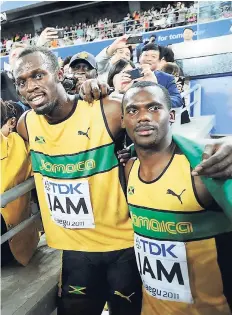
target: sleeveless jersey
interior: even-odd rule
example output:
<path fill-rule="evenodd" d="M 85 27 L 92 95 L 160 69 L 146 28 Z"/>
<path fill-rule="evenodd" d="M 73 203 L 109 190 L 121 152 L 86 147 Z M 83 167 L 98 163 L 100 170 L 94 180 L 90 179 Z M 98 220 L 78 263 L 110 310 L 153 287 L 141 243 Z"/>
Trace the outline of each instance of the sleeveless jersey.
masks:
<path fill-rule="evenodd" d="M 32 110 L 28 112 L 25 120 L 28 131 L 32 164 L 44 227 L 48 245 L 57 249 L 93 252 L 104 252 L 133 247 L 133 232 L 125 197 L 119 177 L 119 162 L 115 153 L 115 145 L 107 124 L 102 104 L 98 101 L 91 106 L 87 103 L 79 100 L 67 118 L 57 124 L 49 124 L 43 115 L 38 115 Z"/>
<path fill-rule="evenodd" d="M 232 226 L 221 210 L 216 206 L 205 210 L 196 196 L 189 163 L 186 157 L 182 154 L 177 149 L 167 167 L 158 178 L 151 182 L 144 182 L 139 175 L 140 162 L 136 158 L 129 175 L 127 197 L 135 235 L 135 249 L 138 268 L 143 282 L 143 300 L 142 315 L 222 315 L 231 314 L 232 304 L 232 254 Z"/>

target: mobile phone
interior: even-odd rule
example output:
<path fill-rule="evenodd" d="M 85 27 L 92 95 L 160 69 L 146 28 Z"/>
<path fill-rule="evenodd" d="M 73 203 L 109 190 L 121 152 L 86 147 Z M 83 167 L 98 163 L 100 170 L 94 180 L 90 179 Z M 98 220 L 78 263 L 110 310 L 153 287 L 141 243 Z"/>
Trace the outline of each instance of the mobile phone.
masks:
<path fill-rule="evenodd" d="M 127 72 L 130 76 L 132 80 L 145 76 L 141 73 L 142 71 L 143 70 L 139 68 L 135 68 L 135 69 L 128 71 Z"/>
<path fill-rule="evenodd" d="M 125 43 L 130 44 L 136 44 L 143 43 L 143 37 L 141 36 L 130 36 L 127 40 L 127 42 Z"/>
<path fill-rule="evenodd" d="M 58 38 L 64 38 L 64 30 L 62 29 L 57 29 L 57 34 Z"/>
<path fill-rule="evenodd" d="M 183 88 L 185 81 L 185 77 L 181 76 L 180 76 L 177 81 L 178 84 L 179 82 L 182 86 Z"/>

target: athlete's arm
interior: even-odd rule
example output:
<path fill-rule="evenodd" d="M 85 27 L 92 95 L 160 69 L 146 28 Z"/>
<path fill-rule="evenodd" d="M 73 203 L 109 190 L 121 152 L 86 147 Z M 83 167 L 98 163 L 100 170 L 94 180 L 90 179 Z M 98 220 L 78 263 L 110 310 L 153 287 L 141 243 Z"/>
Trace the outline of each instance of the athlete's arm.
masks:
<path fill-rule="evenodd" d="M 20 136 L 26 141 L 28 142 L 29 140 L 28 134 L 25 121 L 25 118 L 28 111 L 27 111 L 22 114 L 22 115 L 19 119 L 17 125 L 17 131 Z"/>
<path fill-rule="evenodd" d="M 126 164 L 124 170 L 125 175 L 126 183 L 128 183 L 129 175 L 135 159 L 137 158 L 131 158 Z"/>
<path fill-rule="evenodd" d="M 193 174 L 194 176 L 198 175 L 221 179 L 227 179 L 232 178 L 232 137 L 226 137 L 222 139 L 205 139 L 200 142 L 205 143 L 205 148 L 202 157 L 202 161 L 194 170 Z"/>
<path fill-rule="evenodd" d="M 123 130 L 121 126 L 121 118 L 122 114 L 121 109 L 121 98 L 111 97 L 113 96 L 108 96 L 102 99 L 103 104 L 103 108 L 107 123 L 111 133 L 114 139 L 117 138 L 117 137 L 122 130 Z"/>

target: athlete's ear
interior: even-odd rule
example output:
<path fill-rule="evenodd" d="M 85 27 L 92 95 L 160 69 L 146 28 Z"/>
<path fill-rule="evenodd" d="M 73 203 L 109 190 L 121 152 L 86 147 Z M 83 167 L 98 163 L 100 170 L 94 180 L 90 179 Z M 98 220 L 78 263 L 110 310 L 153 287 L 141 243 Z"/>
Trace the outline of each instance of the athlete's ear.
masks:
<path fill-rule="evenodd" d="M 57 81 L 59 82 L 63 82 L 64 75 L 64 71 L 63 73 L 62 69 L 59 69 L 56 74 Z"/>
<path fill-rule="evenodd" d="M 171 125 L 175 122 L 175 109 L 174 111 L 173 109 L 169 111 L 169 121 Z"/>

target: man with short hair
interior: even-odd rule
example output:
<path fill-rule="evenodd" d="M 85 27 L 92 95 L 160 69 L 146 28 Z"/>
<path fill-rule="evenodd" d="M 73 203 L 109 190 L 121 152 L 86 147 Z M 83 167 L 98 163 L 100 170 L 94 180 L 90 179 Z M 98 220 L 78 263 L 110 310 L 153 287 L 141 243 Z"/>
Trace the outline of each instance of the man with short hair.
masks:
<path fill-rule="evenodd" d="M 154 73 L 157 79 L 157 83 L 165 87 L 168 91 L 170 95 L 172 102 L 172 107 L 175 108 L 183 106 L 183 102 L 182 101 L 181 96 L 177 88 L 175 80 L 173 76 L 163 72 L 159 70 L 163 63 L 165 59 L 166 58 L 171 59 L 172 56 L 172 51 L 168 48 L 162 48 L 159 46 L 155 44 L 150 43 L 146 45 L 145 45 L 143 49 L 142 48 L 142 53 L 139 60 L 141 65 L 145 64 L 149 65 L 151 70 L 155 72 Z"/>
<path fill-rule="evenodd" d="M 107 82 L 108 75 L 111 65 L 115 64 L 118 60 L 123 59 L 130 60 L 133 56 L 133 51 L 131 46 L 126 45 L 126 42 L 129 36 L 128 35 L 124 35 L 124 36 L 118 38 L 108 47 L 102 50 L 96 57 L 97 64 L 98 68 L 98 73 L 99 79 L 105 82 Z"/>
<path fill-rule="evenodd" d="M 193 40 L 194 32 L 192 28 L 188 27 L 184 28 L 183 34 L 183 38 L 185 43 L 192 42 Z"/>
<path fill-rule="evenodd" d="M 63 75 L 58 66 L 57 59 L 52 52 L 44 48 L 33 47 L 23 51 L 19 57 L 14 71 L 15 81 L 19 92 L 26 99 L 32 110 L 27 112 L 20 120 L 18 127 L 18 132 L 30 145 L 32 164 L 48 246 L 63 250 L 62 261 L 62 273 L 59 294 L 58 315 L 72 315 L 76 314 L 101 315 L 106 300 L 112 315 L 140 315 L 141 309 L 141 281 L 137 269 L 133 246 L 133 234 L 124 192 L 123 173 L 116 154 L 116 145 L 114 141 L 121 132 L 121 114 L 120 101 L 107 97 L 100 101 L 94 102 L 93 106 L 73 95 L 66 94 L 62 85 Z M 75 55 L 71 60 L 70 65 L 75 66 L 75 62 L 80 60 L 80 54 L 77 60 Z M 101 92 L 106 96 L 106 90 Z M 92 92 L 95 96 L 95 87 Z"/>
<path fill-rule="evenodd" d="M 125 93 L 122 104 L 123 112 L 122 124 L 134 143 L 138 158 L 132 159 L 127 163 L 125 170 L 128 183 L 127 197 L 134 230 L 135 249 L 138 268 L 143 282 L 143 296 L 142 315 L 180 315 L 184 314 L 193 315 L 227 315 L 232 313 L 232 267 L 232 258 L 231 253 L 232 245 L 232 224 L 228 217 L 232 220 L 232 201 L 231 197 L 232 185 L 232 180 L 218 182 L 214 180 L 197 176 L 192 178 L 191 169 L 201 160 L 202 148 L 199 144 L 179 136 L 172 135 L 171 126 L 175 118 L 175 113 L 171 109 L 171 101 L 166 89 L 152 82 L 137 82 Z"/>
<path fill-rule="evenodd" d="M 91 54 L 85 51 L 84 51 L 74 55 L 71 59 L 69 65 L 69 72 L 72 77 L 73 77 L 75 85 L 74 84 L 72 91 L 70 91 L 74 94 L 78 94 L 79 92 L 80 87 L 84 81 L 85 82 L 88 78 L 89 79 L 97 78 L 97 64 L 94 56 Z"/>

